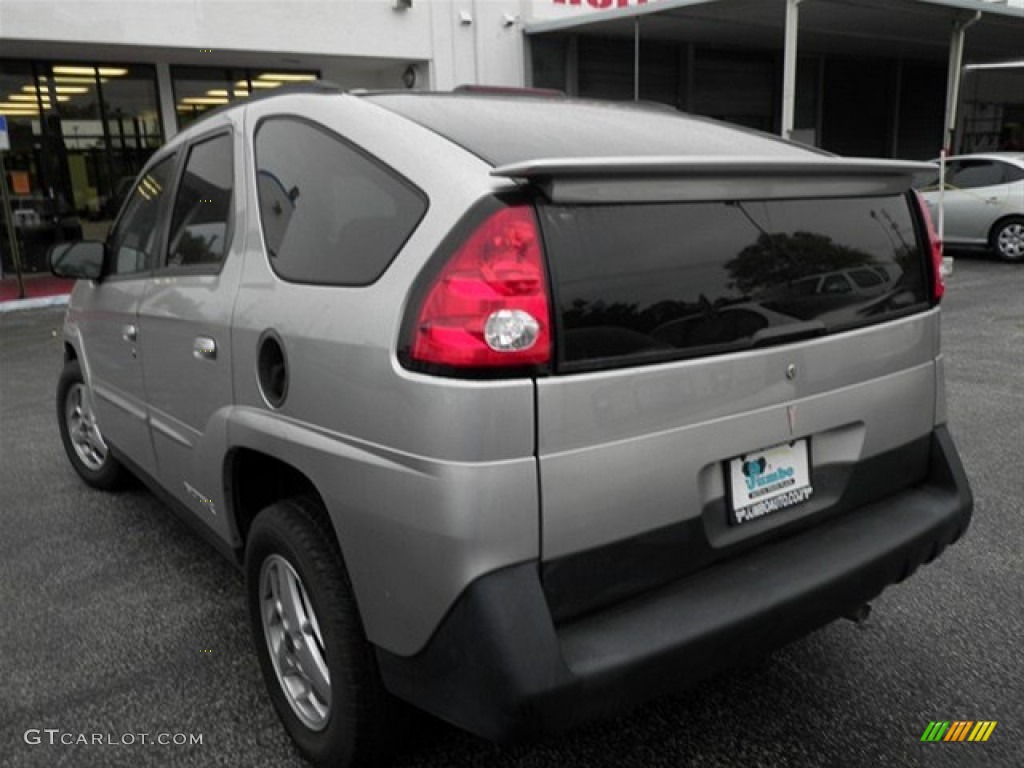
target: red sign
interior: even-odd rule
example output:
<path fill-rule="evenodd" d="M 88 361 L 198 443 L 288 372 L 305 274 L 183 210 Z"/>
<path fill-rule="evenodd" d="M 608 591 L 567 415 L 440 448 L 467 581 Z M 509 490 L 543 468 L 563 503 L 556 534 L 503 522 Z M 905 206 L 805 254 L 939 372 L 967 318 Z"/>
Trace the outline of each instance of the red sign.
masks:
<path fill-rule="evenodd" d="M 586 5 L 596 9 L 606 9 L 615 7 L 620 8 L 632 5 L 639 5 L 646 4 L 649 0 L 553 0 L 554 4 L 560 5 L 581 6 Z"/>

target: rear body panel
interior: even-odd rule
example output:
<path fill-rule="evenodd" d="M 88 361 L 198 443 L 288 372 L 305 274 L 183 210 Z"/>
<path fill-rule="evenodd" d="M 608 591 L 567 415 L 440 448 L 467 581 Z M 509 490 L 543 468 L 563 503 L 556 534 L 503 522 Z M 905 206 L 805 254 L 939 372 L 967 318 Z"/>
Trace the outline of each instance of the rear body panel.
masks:
<path fill-rule="evenodd" d="M 928 435 L 935 424 L 934 384 L 938 313 L 931 312 L 887 324 L 787 346 L 656 366 L 538 380 L 539 459 L 543 497 L 543 557 L 551 559 L 703 516 L 705 509 L 724 498 L 723 461 L 795 439 L 810 438 L 811 462 L 815 472 L 839 465 L 849 466 Z M 734 529 L 723 529 L 714 518 L 705 520 L 710 543 L 718 548 L 823 510 L 830 500 L 820 495 L 810 502 Z"/>

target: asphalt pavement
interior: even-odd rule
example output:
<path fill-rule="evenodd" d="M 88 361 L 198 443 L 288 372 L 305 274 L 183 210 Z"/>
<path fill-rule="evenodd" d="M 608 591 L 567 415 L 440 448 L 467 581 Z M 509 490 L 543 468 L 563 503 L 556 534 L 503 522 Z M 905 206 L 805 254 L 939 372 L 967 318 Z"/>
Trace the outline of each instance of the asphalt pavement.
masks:
<path fill-rule="evenodd" d="M 975 518 L 965 538 L 906 582 L 884 592 L 865 626 L 840 621 L 767 657 L 614 721 L 599 723 L 540 742 L 501 748 L 427 718 L 408 736 L 394 764 L 397 768 L 465 766 L 709 767 L 1024 766 L 1024 267 L 961 257 L 942 308 L 950 424 L 976 494 Z M 62 310 L 40 309 L 0 314 L 0 766 L 302 766 L 266 697 L 246 621 L 241 577 L 142 488 L 110 496 L 84 487 L 64 458 L 55 420 L 54 394 L 61 361 L 59 334 Z M 933 720 L 997 721 L 986 743 L 921 743 L 921 734 Z"/>

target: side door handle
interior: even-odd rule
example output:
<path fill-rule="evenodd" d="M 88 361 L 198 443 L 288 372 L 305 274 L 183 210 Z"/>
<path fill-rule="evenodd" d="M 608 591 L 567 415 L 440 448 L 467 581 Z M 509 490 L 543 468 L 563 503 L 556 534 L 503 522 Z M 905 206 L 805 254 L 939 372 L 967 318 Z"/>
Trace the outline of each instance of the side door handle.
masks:
<path fill-rule="evenodd" d="M 195 338 L 193 346 L 193 355 L 196 359 L 205 360 L 215 360 L 217 355 L 217 349 L 216 342 L 212 337 L 200 336 Z"/>
<path fill-rule="evenodd" d="M 125 342 L 132 343 L 137 342 L 138 336 L 138 327 L 134 324 L 127 324 L 122 326 L 121 330 L 122 332 L 122 338 Z"/>

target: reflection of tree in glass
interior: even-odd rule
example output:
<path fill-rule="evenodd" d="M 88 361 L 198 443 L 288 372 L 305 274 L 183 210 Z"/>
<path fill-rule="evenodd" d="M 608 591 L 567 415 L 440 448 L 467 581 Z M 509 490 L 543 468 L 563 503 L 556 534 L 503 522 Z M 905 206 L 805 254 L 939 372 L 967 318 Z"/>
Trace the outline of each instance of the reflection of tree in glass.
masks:
<path fill-rule="evenodd" d="M 563 321 L 567 328 L 575 328 L 605 326 L 636 327 L 639 316 L 637 305 L 616 302 L 609 305 L 600 301 L 592 303 L 578 298 L 572 301 L 572 306 L 563 313 Z"/>
<path fill-rule="evenodd" d="M 812 232 L 797 231 L 791 235 L 783 233 L 761 233 L 755 243 L 747 246 L 734 258 L 725 264 L 732 281 L 730 287 L 748 294 L 756 293 L 772 287 L 815 275 L 855 267 L 873 264 L 876 260 L 871 254 L 848 246 L 837 244 L 830 237 Z"/>
<path fill-rule="evenodd" d="M 181 235 L 175 250 L 175 260 L 180 265 L 198 264 L 209 260 L 210 248 L 213 238 L 207 239 L 201 236 L 197 236 L 186 230 Z"/>

